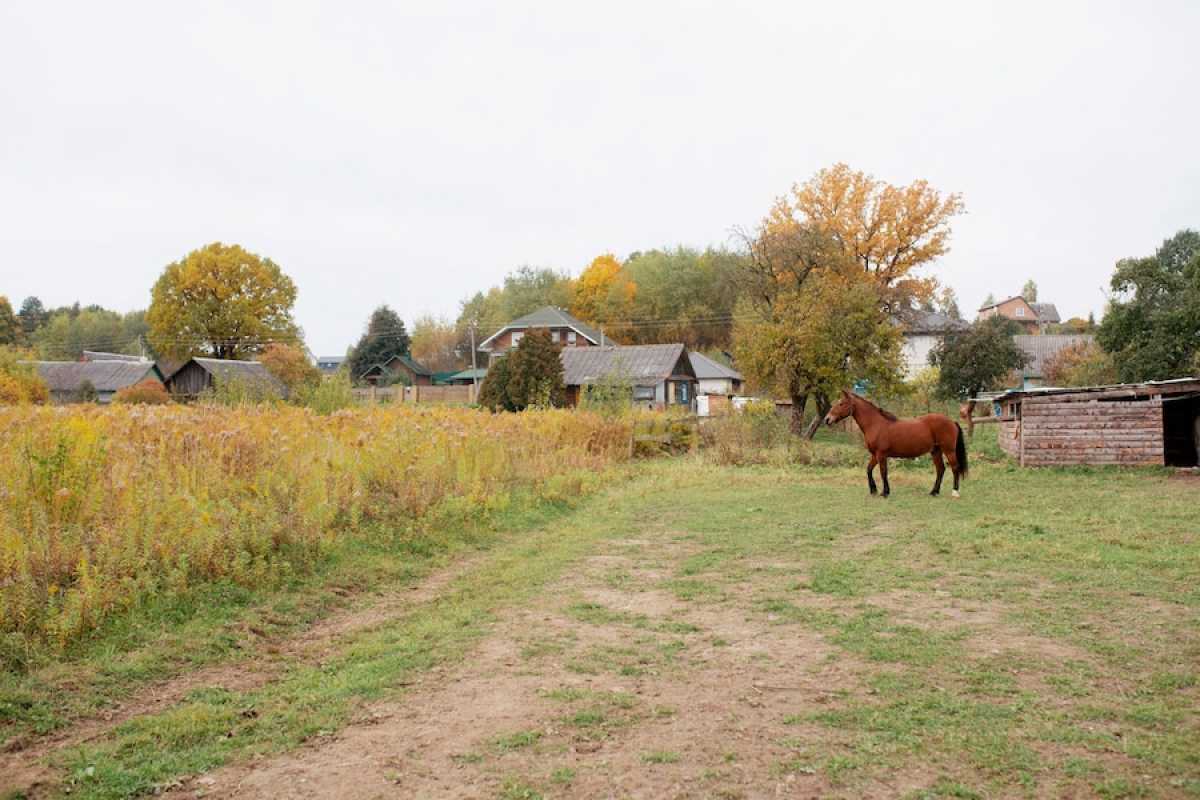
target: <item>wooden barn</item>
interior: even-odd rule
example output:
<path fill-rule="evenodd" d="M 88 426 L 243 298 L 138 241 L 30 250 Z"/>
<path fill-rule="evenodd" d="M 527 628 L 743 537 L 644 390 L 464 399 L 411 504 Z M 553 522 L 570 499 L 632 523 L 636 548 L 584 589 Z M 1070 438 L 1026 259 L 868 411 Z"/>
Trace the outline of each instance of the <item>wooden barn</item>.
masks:
<path fill-rule="evenodd" d="M 1081 388 L 1050 388 L 1010 391 L 992 399 L 999 427 L 999 445 L 1024 466 L 1077 465 L 1156 465 L 1195 467 L 1200 463 L 1200 377 L 1178 380 L 1114 386 Z"/>
<path fill-rule="evenodd" d="M 223 382 L 237 382 L 268 395 L 285 398 L 287 392 L 286 387 L 259 362 L 195 357 L 185 362 L 167 377 L 165 383 L 169 393 L 181 399 L 191 399 Z"/>

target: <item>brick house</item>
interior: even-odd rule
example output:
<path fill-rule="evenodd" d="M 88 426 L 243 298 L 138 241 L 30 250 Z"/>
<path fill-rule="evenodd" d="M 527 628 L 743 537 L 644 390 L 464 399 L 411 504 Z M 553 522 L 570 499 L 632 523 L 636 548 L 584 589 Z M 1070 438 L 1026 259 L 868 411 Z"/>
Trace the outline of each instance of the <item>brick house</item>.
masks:
<path fill-rule="evenodd" d="M 552 341 L 564 347 L 591 347 L 616 344 L 610 339 L 606 339 L 603 334 L 559 308 L 546 306 L 510 322 L 478 345 L 479 350 L 488 353 L 490 361 L 500 357 L 516 346 L 528 330 L 547 329 Z"/>
<path fill-rule="evenodd" d="M 1061 319 L 1056 306 L 1051 303 L 1030 303 L 1023 297 L 1018 295 L 994 304 L 986 305 L 978 310 L 978 320 L 998 315 L 1016 322 L 1021 325 L 1025 333 L 1030 334 L 1043 333 L 1048 325 L 1060 323 Z"/>

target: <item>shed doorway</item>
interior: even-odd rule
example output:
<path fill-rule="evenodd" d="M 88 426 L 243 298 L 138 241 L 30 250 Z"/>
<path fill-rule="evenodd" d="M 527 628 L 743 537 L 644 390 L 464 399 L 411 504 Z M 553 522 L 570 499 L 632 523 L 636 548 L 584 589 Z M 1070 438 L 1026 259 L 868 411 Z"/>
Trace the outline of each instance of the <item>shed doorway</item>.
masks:
<path fill-rule="evenodd" d="M 1164 462 L 1167 466 L 1184 467 L 1193 467 L 1200 466 L 1200 395 L 1185 395 L 1176 397 L 1163 397 Z"/>

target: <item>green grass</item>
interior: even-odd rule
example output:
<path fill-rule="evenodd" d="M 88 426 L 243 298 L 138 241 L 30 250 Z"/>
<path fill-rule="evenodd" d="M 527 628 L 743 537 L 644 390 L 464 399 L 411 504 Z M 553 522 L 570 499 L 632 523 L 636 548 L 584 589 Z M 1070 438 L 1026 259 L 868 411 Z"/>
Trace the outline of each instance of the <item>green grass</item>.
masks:
<path fill-rule="evenodd" d="M 566 740 L 605 738 L 604 753 L 613 751 L 632 726 L 671 724 L 652 699 L 608 688 L 625 678 L 688 682 L 695 657 L 731 657 L 735 636 L 702 630 L 687 618 L 719 608 L 776 635 L 794 632 L 820 639 L 827 651 L 796 670 L 837 668 L 824 700 L 779 709 L 774 740 L 789 743 L 773 757 L 774 774 L 821 775 L 848 797 L 903 769 L 928 776 L 909 797 L 964 798 L 1007 795 L 1200 796 L 1200 516 L 1196 484 L 1157 470 L 1087 469 L 1023 470 L 1002 459 L 989 429 L 972 441 L 972 473 L 959 500 L 927 496 L 933 473 L 927 460 L 892 468 L 893 495 L 887 501 L 867 496 L 860 444 L 822 432 L 810 466 L 720 468 L 694 458 L 639 467 L 641 475 L 573 508 L 529 509 L 462 540 L 489 551 L 475 566 L 417 612 L 353 636 L 320 666 L 283 662 L 275 679 L 255 691 L 199 691 L 165 712 L 131 721 L 61 760 L 75 797 L 119 797 L 149 792 L 179 776 L 294 746 L 339 730 L 361 703 L 397 696 L 416 673 L 466 656 L 503 611 L 544 602 L 545 590 L 593 552 L 620 552 L 665 576 L 650 585 L 623 568 L 596 579 L 630 594 L 649 588 L 670 593 L 687 607 L 666 620 L 567 597 L 560 608 L 576 631 L 520 641 L 524 659 L 552 658 L 576 675 L 539 693 L 555 708 L 544 740 L 531 727 L 479 745 L 503 752 L 551 753 Z M 114 697 L 130 696 L 147 681 L 200 664 L 247 658 L 255 643 L 240 632 L 248 619 L 281 636 L 326 613 L 336 603 L 323 588 L 350 580 L 356 592 L 414 579 L 462 546 L 448 530 L 443 549 L 417 556 L 384 543 L 339 555 L 323 573 L 268 595 L 211 592 L 209 607 L 178 616 L 147 609 L 147 626 L 110 631 L 61 666 L 44 665 L 0 684 L 0 717 L 9 735 L 52 729 Z M 533 774 L 544 788 L 515 775 L 501 783 L 501 797 L 537 797 L 576 778 L 545 763 Z M 647 764 L 688 763 L 690 753 L 665 750 L 641 754 Z M 584 635 L 592 626 L 616 626 L 623 636 L 606 644 Z M 778 666 L 778 655 L 744 664 Z M 622 547 L 628 537 L 650 542 Z"/>

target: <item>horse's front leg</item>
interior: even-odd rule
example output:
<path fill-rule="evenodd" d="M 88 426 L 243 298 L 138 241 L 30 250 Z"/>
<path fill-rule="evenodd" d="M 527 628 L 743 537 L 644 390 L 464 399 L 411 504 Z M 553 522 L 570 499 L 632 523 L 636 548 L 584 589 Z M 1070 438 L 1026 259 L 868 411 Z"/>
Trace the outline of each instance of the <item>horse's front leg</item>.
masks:
<path fill-rule="evenodd" d="M 888 476 L 888 460 L 885 455 L 878 460 L 883 487 L 882 497 L 887 499 L 890 495 L 890 486 Z"/>
<path fill-rule="evenodd" d="M 873 471 L 877 463 L 876 455 L 872 452 L 867 469 L 867 474 L 869 491 L 872 496 L 876 495 L 878 491 L 876 483 L 873 475 Z"/>

